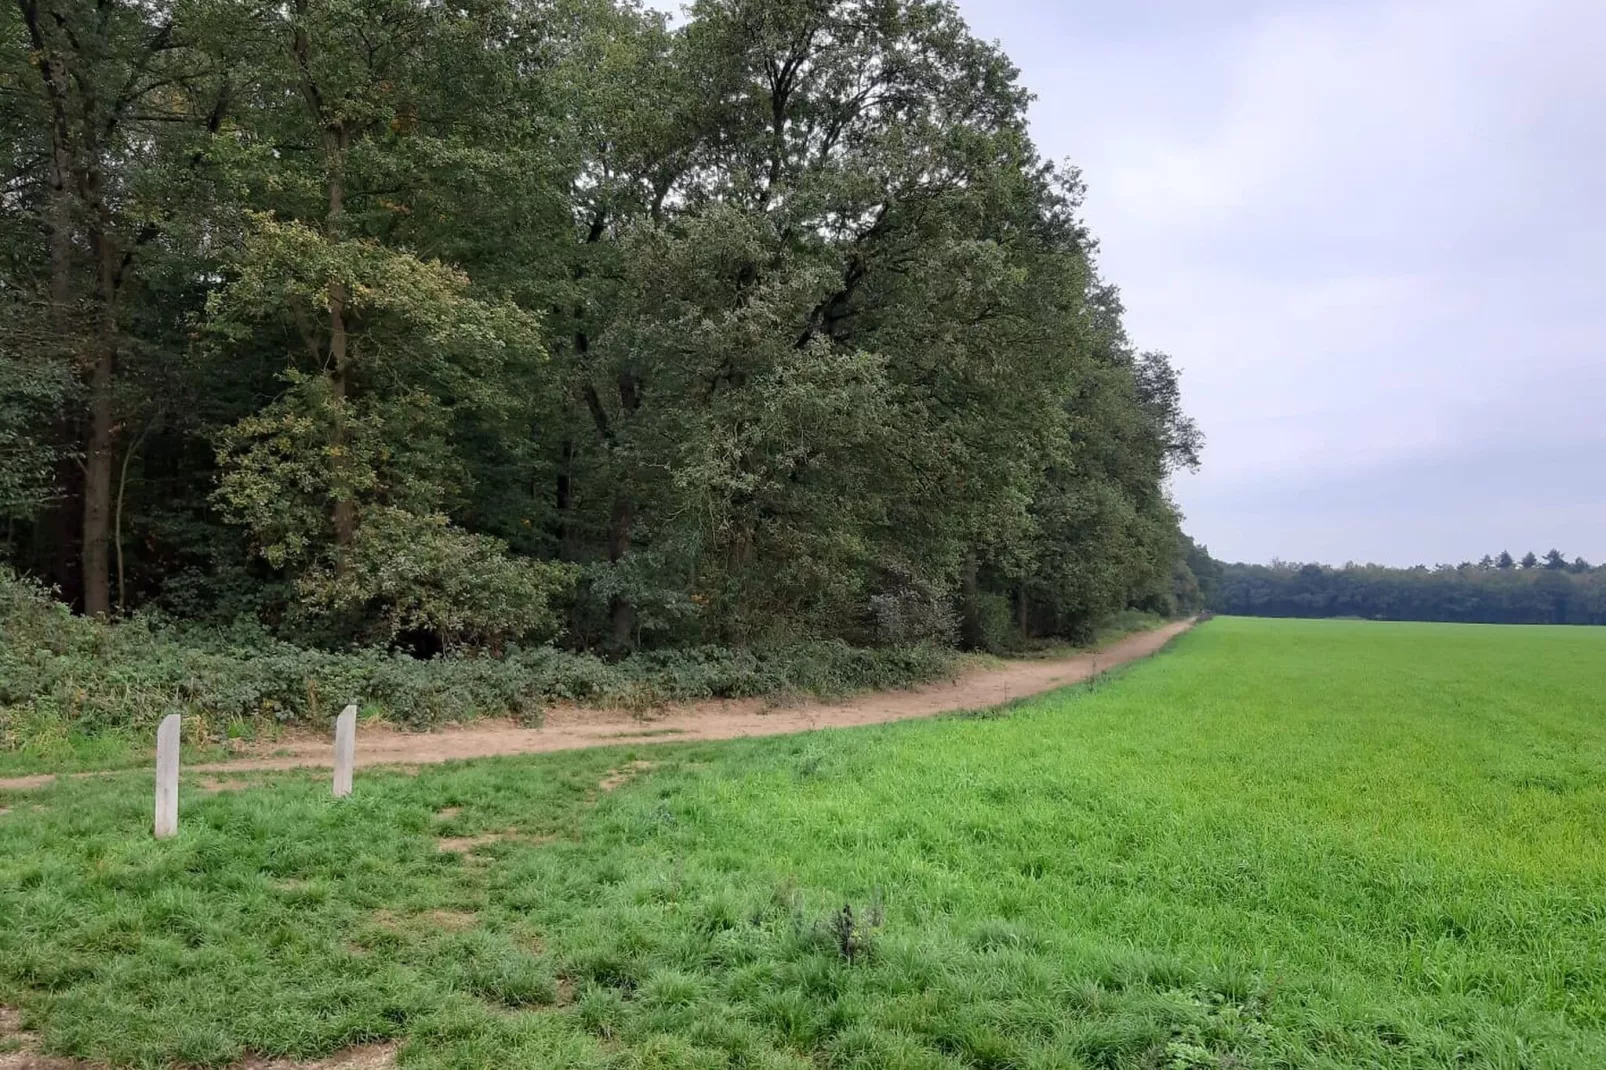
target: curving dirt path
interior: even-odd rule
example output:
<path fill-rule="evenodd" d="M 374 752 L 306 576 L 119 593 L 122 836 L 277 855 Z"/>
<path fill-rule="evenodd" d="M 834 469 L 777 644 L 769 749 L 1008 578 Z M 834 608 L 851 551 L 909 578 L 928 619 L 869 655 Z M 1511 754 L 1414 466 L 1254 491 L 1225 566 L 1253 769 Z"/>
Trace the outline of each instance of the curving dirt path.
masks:
<path fill-rule="evenodd" d="M 541 728 L 526 728 L 507 721 L 479 721 L 422 733 L 401 731 L 385 726 L 364 726 L 359 729 L 356 752 L 357 766 L 416 765 L 471 758 L 546 752 L 602 746 L 764 736 L 890 722 L 995 706 L 1012 700 L 1079 683 L 1108 670 L 1152 654 L 1195 623 L 1189 619 L 1127 636 L 1101 649 L 1060 659 L 1016 660 L 997 668 L 972 670 L 951 681 L 900 691 L 875 692 L 839 701 L 809 701 L 787 706 L 771 706 L 761 699 L 711 701 L 673 705 L 643 714 L 611 709 L 561 707 L 551 710 Z M 240 758 L 218 763 L 186 764 L 185 772 L 219 773 L 332 766 L 332 744 L 320 734 L 260 745 Z M 0 789 L 41 786 L 53 777 L 0 779 Z"/>

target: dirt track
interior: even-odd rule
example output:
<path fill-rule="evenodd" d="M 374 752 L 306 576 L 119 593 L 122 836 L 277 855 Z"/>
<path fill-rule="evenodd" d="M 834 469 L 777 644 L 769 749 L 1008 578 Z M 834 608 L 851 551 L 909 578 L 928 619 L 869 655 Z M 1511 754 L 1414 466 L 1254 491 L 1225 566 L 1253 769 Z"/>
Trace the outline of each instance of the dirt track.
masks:
<path fill-rule="evenodd" d="M 722 700 L 669 706 L 643 715 L 619 710 L 565 707 L 552 710 L 541 728 L 525 728 L 506 721 L 482 721 L 420 734 L 378 726 L 365 726 L 359 730 L 356 755 L 357 766 L 412 765 L 491 756 L 546 752 L 599 746 L 778 735 L 831 727 L 857 726 L 924 717 L 952 711 L 980 709 L 1084 681 L 1105 671 L 1152 654 L 1193 624 L 1184 620 L 1150 631 L 1130 635 L 1100 650 L 1059 659 L 1013 661 L 1001 667 L 972 671 L 954 680 L 903 691 L 876 692 L 837 702 L 810 701 L 776 708 L 760 700 Z M 210 773 L 331 766 L 333 745 L 322 737 L 307 736 L 271 744 L 273 753 L 246 756 L 225 762 L 186 765 L 186 771 Z M 51 777 L 0 779 L 0 789 L 39 786 Z"/>

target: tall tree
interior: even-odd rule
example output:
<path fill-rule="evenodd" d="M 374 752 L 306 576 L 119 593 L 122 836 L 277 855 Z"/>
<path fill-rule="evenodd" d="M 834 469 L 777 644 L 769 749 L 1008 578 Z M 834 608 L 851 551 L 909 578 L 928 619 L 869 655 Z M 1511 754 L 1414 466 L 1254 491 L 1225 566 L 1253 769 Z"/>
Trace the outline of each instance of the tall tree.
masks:
<path fill-rule="evenodd" d="M 11 38 L 27 41 L 29 3 L 119 12 L 104 35 L 123 51 L 99 73 L 146 71 L 99 156 L 113 241 L 128 269 L 110 302 L 97 287 L 93 213 L 54 194 L 49 71 L 9 56 L 31 93 L 0 96 L 15 196 L 0 198 L 8 300 L 51 305 L 52 262 L 62 263 L 74 314 L 30 343 L 37 359 L 0 379 L 0 449 L 19 460 L 8 545 L 44 545 L 48 500 L 87 501 L 53 463 L 89 453 L 67 413 L 82 403 L 84 442 L 108 428 L 116 472 L 110 524 L 116 548 L 128 499 L 131 605 L 153 597 L 181 615 L 253 614 L 282 632 L 318 642 L 389 641 L 427 650 L 548 634 L 562 623 L 576 646 L 758 641 L 795 635 L 1006 646 L 1028 633 L 1080 634 L 1113 609 L 1191 604 L 1206 577 L 1189 566 L 1165 481 L 1200 449 L 1169 360 L 1133 346 L 1080 217 L 1080 175 L 1037 155 L 1015 69 L 940 0 L 702 0 L 679 21 L 614 0 L 475 0 L 451 8 L 415 0 L 323 0 L 123 9 L 113 0 L 12 0 Z M 101 392 L 87 355 L 111 356 L 116 389 Z"/>
<path fill-rule="evenodd" d="M 75 489 L 54 495 L 61 502 L 76 502 L 79 511 L 80 587 L 85 613 L 105 616 L 111 609 L 111 542 L 117 457 L 129 406 L 119 389 L 120 374 L 134 344 L 129 323 L 147 257 L 165 255 L 159 244 L 170 232 L 175 207 L 187 205 L 186 187 L 199 158 L 198 140 L 220 123 L 229 95 L 219 67 L 190 45 L 186 10 L 175 0 L 136 4 L 110 0 L 14 0 L 15 21 L 6 28 L 27 47 L 6 74 L 31 122 L 18 131 L 20 152 L 34 155 L 33 167 L 13 168 L 12 223 L 35 232 L 37 272 L 20 271 L 22 286 L 11 294 L 38 309 L 46 329 L 23 341 L 23 358 L 51 357 L 78 379 L 83 412 L 65 417 L 79 432 L 73 454 L 81 477 Z"/>
<path fill-rule="evenodd" d="M 425 630 L 443 643 L 550 627 L 547 605 L 561 573 L 506 558 L 504 541 L 468 532 L 450 522 L 469 508 L 473 469 L 459 444 L 487 435 L 515 443 L 530 432 L 529 411 L 543 387 L 541 328 L 537 319 L 505 296 L 477 291 L 469 275 L 406 248 L 406 239 L 427 248 L 456 245 L 441 216 L 494 241 L 465 205 L 451 205 L 431 183 L 493 181 L 526 146 L 500 141 L 485 108 L 508 98 L 506 81 L 517 59 L 500 50 L 512 35 L 511 10 L 493 3 L 452 11 L 412 0 L 300 0 L 257 12 L 254 81 L 261 95 L 235 150 L 235 174 L 248 199 L 274 212 L 246 216 L 229 280 L 209 305 L 210 352 L 219 365 L 252 359 L 284 384 L 276 400 L 221 435 L 219 505 L 249 530 L 268 563 L 297 575 L 305 606 L 336 618 L 373 618 L 386 635 Z M 485 587 L 516 585 L 525 609 L 485 601 Z"/>
<path fill-rule="evenodd" d="M 1578 572 L 1544 568 L 1472 569 L 1443 566 L 1402 569 L 1371 565 L 1349 565 L 1336 569 L 1314 564 L 1292 565 L 1279 563 L 1268 566 L 1232 564 L 1222 566 L 1223 580 L 1208 604 L 1221 612 L 1249 615 L 1318 617 L 1353 616 L 1383 619 L 1518 624 L 1606 624 L 1606 570 Z"/>

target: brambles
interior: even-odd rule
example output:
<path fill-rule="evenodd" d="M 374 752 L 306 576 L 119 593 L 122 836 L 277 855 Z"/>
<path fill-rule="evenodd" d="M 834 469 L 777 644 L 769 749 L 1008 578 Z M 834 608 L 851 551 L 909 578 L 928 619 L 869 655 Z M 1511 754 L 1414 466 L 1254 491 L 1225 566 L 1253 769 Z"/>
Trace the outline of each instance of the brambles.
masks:
<path fill-rule="evenodd" d="M 500 657 L 452 654 L 427 660 L 380 648 L 338 652 L 301 647 L 253 630 L 181 629 L 138 619 L 113 626 L 75 616 L 37 586 L 0 571 L 0 692 L 0 749 L 65 747 L 66 737 L 151 727 L 167 713 L 182 712 L 219 737 L 234 723 L 327 723 L 351 701 L 378 711 L 399 724 L 418 728 L 479 717 L 507 716 L 538 723 L 546 706 L 559 700 L 639 708 L 671 701 L 793 693 L 842 694 L 865 689 L 909 686 L 940 675 L 951 666 L 952 653 L 936 646 L 857 648 L 842 642 L 802 642 L 743 650 L 709 646 L 645 653 L 615 661 L 549 647 L 507 648 Z"/>

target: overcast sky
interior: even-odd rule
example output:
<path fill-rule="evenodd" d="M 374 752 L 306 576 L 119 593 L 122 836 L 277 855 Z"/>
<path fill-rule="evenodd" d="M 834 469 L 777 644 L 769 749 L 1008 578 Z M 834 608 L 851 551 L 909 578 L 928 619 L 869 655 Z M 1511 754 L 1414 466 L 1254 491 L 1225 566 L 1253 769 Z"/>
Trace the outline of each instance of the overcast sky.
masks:
<path fill-rule="evenodd" d="M 1201 473 L 1180 475 L 1174 487 L 1190 532 L 1222 559 L 1453 563 L 1506 549 L 1606 559 L 1606 0 L 956 0 L 977 36 L 1001 42 L 1038 98 L 1031 118 L 1042 153 L 1080 166 L 1089 189 L 1085 215 L 1101 241 L 1103 273 L 1122 288 L 1134 343 L 1170 353 L 1183 370 L 1184 400 L 1209 437 Z"/>
<path fill-rule="evenodd" d="M 1606 4 L 1598 0 L 958 0 L 977 35 L 1001 41 L 1038 97 L 1032 123 L 1042 152 L 1080 165 L 1089 187 L 1086 216 L 1101 241 L 1103 271 L 1123 289 L 1133 341 L 1171 353 L 1184 371 L 1184 398 L 1209 438 L 1201 474 L 1180 476 L 1175 489 L 1191 532 L 1227 560 L 1458 561 L 1506 548 L 1606 558 Z"/>

